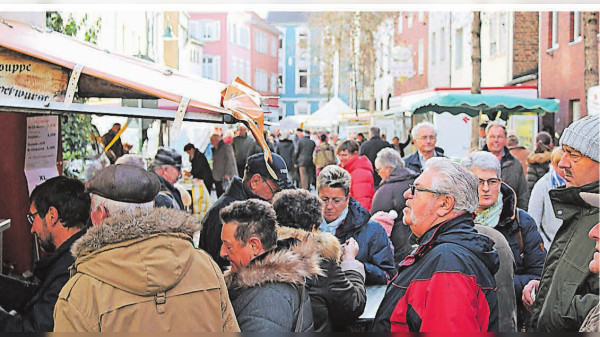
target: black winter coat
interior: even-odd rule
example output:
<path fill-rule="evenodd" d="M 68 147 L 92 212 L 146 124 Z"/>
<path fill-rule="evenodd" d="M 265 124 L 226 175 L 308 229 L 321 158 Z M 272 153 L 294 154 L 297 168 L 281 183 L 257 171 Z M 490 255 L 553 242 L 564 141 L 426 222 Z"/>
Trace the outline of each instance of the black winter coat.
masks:
<path fill-rule="evenodd" d="M 298 167 L 303 166 L 313 166 L 313 153 L 316 146 L 315 142 L 305 136 L 298 141 L 294 155 L 294 162 Z"/>
<path fill-rule="evenodd" d="M 53 332 L 54 324 L 53 314 L 55 305 L 62 287 L 66 284 L 70 276 L 69 267 L 76 261 L 71 253 L 71 245 L 84 234 L 87 230 L 81 230 L 68 239 L 50 255 L 39 260 L 36 264 L 34 270 L 34 275 L 41 283 L 35 295 L 25 306 L 21 313 L 12 316 L 5 312 L 0 312 L 0 331 L 5 332 Z"/>
<path fill-rule="evenodd" d="M 370 139 L 361 145 L 359 151 L 359 155 L 364 155 L 368 157 L 372 165 L 374 169 L 375 167 L 375 160 L 379 151 L 384 148 L 391 147 L 390 143 L 384 140 L 379 136 L 375 136 Z M 375 169 L 373 173 L 374 182 L 375 186 L 379 186 L 381 178 Z"/>
<path fill-rule="evenodd" d="M 412 248 L 409 239 L 412 233 L 409 227 L 403 223 L 403 208 L 405 207 L 406 201 L 403 194 L 414 181 L 418 177 L 418 173 L 403 167 L 398 167 L 385 179 L 381 181 L 379 189 L 375 193 L 372 204 L 371 214 L 381 211 L 389 212 L 391 210 L 395 210 L 399 216 L 395 219 L 390 238 L 394 248 L 394 261 L 396 266 L 411 252 Z"/>
<path fill-rule="evenodd" d="M 284 160 L 288 169 L 288 172 L 292 172 L 294 168 L 294 145 L 292 140 L 284 139 L 279 141 L 276 151 Z"/>
<path fill-rule="evenodd" d="M 528 190 L 530 194 L 536 182 L 544 175 L 548 172 L 550 164 L 551 158 L 551 151 L 547 151 L 542 153 L 532 153 L 528 156 L 527 161 L 527 180 Z"/>
<path fill-rule="evenodd" d="M 191 175 L 195 178 L 202 179 L 210 194 L 210 192 L 212 189 L 213 182 L 212 171 L 208 162 L 204 154 L 197 149 L 195 149 L 193 158 L 191 162 L 192 167 L 191 171 Z"/>
<path fill-rule="evenodd" d="M 219 215 L 219 211 L 235 201 L 242 201 L 252 198 L 263 199 L 250 191 L 243 183 L 241 178 L 234 176 L 228 188 L 211 207 L 207 212 L 202 220 L 202 226 L 199 243 L 199 248 L 203 249 L 212 257 L 222 270 L 229 265 L 229 261 L 220 257 L 220 251 L 222 243 L 221 237 L 221 233 L 223 225 L 220 220 Z"/>
<path fill-rule="evenodd" d="M 421 165 L 419 157 L 419 153 L 420 152 L 416 151 L 415 152 L 408 156 L 403 158 L 403 159 L 405 163 L 405 167 L 410 169 L 418 173 L 422 173 L 424 168 Z M 445 155 L 436 148 L 434 151 L 434 157 L 445 157 Z"/>
<path fill-rule="evenodd" d="M 354 198 L 350 197 L 348 214 L 346 218 L 337 229 L 335 235 L 342 244 L 352 237 L 356 240 L 359 246 L 359 251 L 356 258 L 364 264 L 366 276 L 366 285 L 371 285 L 376 284 L 385 285 L 395 275 L 396 271 L 394 264 L 393 253 L 391 243 L 385 231 L 381 225 L 374 221 L 370 221 L 370 215 L 368 211 L 361 206 Z"/>
<path fill-rule="evenodd" d="M 156 174 L 161 184 L 160 187 L 160 194 L 165 195 L 165 194 L 172 199 L 174 208 L 180 210 L 184 210 L 183 202 L 179 190 L 161 176 L 157 172 L 151 171 Z M 158 199 L 155 197 L 155 201 Z"/>

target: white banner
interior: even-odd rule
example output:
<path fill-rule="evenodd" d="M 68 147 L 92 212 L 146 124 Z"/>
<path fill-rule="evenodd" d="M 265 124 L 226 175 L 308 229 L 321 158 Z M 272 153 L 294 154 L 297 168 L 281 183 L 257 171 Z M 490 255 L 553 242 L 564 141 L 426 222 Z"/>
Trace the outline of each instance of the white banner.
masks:
<path fill-rule="evenodd" d="M 25 173 L 28 183 L 29 194 L 39 184 L 48 179 L 57 176 L 58 172 L 56 162 L 58 147 L 58 116 L 39 116 L 37 117 L 31 117 L 27 118 L 27 132 L 25 162 Z"/>

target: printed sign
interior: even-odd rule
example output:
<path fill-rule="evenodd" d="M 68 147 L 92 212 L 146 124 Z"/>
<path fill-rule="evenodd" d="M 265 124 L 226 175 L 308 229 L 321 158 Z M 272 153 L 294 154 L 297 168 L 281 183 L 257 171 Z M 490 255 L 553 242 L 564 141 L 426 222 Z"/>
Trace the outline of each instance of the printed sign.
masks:
<path fill-rule="evenodd" d="M 28 183 L 29 193 L 31 193 L 34 187 L 46 180 L 58 175 L 58 171 L 56 163 L 58 147 L 58 125 L 59 123 L 58 116 L 41 116 L 37 117 L 31 117 L 27 118 L 27 136 L 26 140 L 25 173 Z"/>
<path fill-rule="evenodd" d="M 0 98 L 4 97 L 15 99 L 41 101 L 45 102 L 53 101 L 62 102 L 66 91 L 68 78 L 68 71 L 60 66 L 55 65 L 0 47 Z"/>

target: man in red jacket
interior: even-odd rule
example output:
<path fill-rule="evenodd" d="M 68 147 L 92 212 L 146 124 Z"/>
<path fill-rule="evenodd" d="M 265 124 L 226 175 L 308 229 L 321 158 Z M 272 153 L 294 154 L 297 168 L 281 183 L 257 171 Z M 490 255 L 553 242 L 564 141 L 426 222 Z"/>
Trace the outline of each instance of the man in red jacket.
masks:
<path fill-rule="evenodd" d="M 351 185 L 349 195 L 358 201 L 363 208 L 370 212 L 374 191 L 373 167 L 370 160 L 366 156 L 358 154 L 359 146 L 358 142 L 351 140 L 346 140 L 339 145 L 336 150 L 340 162 L 340 166 L 349 172 L 351 176 Z"/>

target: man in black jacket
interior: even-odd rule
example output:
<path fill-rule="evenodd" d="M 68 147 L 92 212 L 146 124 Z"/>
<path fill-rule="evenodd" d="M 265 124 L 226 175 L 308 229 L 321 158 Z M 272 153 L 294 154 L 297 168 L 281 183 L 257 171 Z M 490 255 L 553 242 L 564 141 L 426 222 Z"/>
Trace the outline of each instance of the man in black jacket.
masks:
<path fill-rule="evenodd" d="M 193 178 L 202 179 L 209 193 L 211 192 L 213 183 L 212 171 L 208 162 L 204 154 L 197 149 L 193 144 L 189 143 L 184 146 L 184 150 L 189 156 L 189 160 L 192 166 L 191 172 L 190 172 Z"/>
<path fill-rule="evenodd" d="M 160 146 L 155 157 L 151 164 L 150 168 L 159 178 L 161 185 L 159 194 L 155 198 L 155 204 L 158 208 L 162 206 L 175 209 L 184 210 L 184 205 L 179 190 L 173 185 L 179 178 L 181 174 L 181 168 L 182 164 L 181 155 L 174 149 Z M 171 200 L 165 202 L 162 200 Z"/>
<path fill-rule="evenodd" d="M 294 155 L 294 159 L 295 165 L 298 169 L 300 180 L 300 187 L 309 191 L 311 182 L 315 179 L 313 179 L 315 172 L 313 161 L 313 153 L 316 146 L 315 142 L 310 139 L 310 131 L 305 130 L 303 136 L 299 134 L 299 138 Z"/>
<path fill-rule="evenodd" d="M 292 184 L 288 177 L 288 172 L 287 167 L 282 157 L 276 154 L 272 153 L 273 163 L 268 164 L 277 177 L 277 179 L 273 178 L 270 173 L 265 162 L 263 153 L 259 153 L 251 156 L 247 159 L 243 180 L 238 177 L 234 177 L 225 193 L 216 201 L 208 211 L 202 221 L 202 228 L 200 236 L 199 247 L 209 253 L 212 257 L 222 269 L 229 265 L 228 261 L 220 256 L 220 251 L 222 243 L 221 237 L 222 223 L 219 217 L 219 211 L 235 201 L 241 201 L 254 198 L 270 201 L 277 192 L 283 189 L 292 188 Z"/>
<path fill-rule="evenodd" d="M 20 308 L 6 307 L 0 309 L 0 332 L 52 332 L 54 327 L 53 312 L 60 291 L 68 280 L 70 275 L 69 268 L 74 263 L 74 258 L 70 252 L 72 244 L 85 233 L 90 211 L 90 197 L 85 191 L 85 187 L 80 181 L 61 176 L 50 179 L 39 185 L 34 189 L 30 197 L 30 204 L 27 218 L 31 226 L 31 233 L 35 235 L 40 247 L 49 254 L 36 263 L 33 273 L 39 284 L 33 297 L 28 300 L 24 307 Z M 11 315 L 5 310 L 15 310 L 17 314 Z"/>
<path fill-rule="evenodd" d="M 377 154 L 381 149 L 391 147 L 390 143 L 384 140 L 380 136 L 380 129 L 377 127 L 370 127 L 370 139 L 361 145 L 359 151 L 359 155 L 364 155 L 368 157 L 371 162 L 372 166 L 375 167 L 375 161 Z M 374 185 L 377 191 L 381 178 L 376 170 L 373 171 Z"/>

